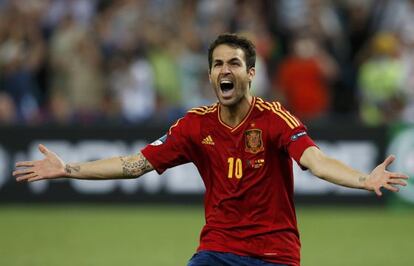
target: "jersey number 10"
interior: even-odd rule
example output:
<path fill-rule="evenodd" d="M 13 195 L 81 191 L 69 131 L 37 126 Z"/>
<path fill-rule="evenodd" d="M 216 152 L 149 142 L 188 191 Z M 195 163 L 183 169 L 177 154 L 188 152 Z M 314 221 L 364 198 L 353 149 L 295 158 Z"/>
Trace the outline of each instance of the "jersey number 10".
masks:
<path fill-rule="evenodd" d="M 242 162 L 243 161 L 239 158 L 229 157 L 227 161 L 228 163 L 228 178 L 233 178 L 234 175 L 237 179 L 241 179 L 243 175 Z"/>

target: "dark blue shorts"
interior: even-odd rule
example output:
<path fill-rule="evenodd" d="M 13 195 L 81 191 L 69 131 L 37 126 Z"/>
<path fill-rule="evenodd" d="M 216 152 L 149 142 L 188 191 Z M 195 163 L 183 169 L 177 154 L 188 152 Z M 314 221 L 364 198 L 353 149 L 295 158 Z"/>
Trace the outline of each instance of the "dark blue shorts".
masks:
<path fill-rule="evenodd" d="M 260 266 L 289 266 L 282 264 L 273 264 L 253 257 L 236 255 L 231 253 L 227 253 L 210 251 L 200 251 L 195 254 L 190 260 L 187 266 Z"/>

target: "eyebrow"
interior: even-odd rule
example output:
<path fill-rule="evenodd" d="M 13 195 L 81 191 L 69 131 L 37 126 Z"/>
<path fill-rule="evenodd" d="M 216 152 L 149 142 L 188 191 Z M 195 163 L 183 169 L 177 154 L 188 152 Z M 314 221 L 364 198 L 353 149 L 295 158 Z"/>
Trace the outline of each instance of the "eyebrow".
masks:
<path fill-rule="evenodd" d="M 226 61 L 228 62 L 232 62 L 237 61 L 241 62 L 242 61 L 241 59 L 237 57 L 234 57 L 230 59 Z M 214 59 L 213 61 L 214 63 L 219 62 L 224 62 L 224 60 L 220 59 Z"/>
<path fill-rule="evenodd" d="M 240 58 L 236 57 L 232 58 L 228 61 L 231 62 L 237 61 L 242 62 L 242 60 Z"/>

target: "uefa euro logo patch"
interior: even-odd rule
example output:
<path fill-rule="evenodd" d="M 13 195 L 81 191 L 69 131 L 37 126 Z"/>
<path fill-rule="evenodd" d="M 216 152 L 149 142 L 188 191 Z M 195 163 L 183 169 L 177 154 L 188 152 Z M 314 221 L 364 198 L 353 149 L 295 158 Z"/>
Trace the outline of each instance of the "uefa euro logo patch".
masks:
<path fill-rule="evenodd" d="M 294 141 L 298 140 L 299 138 L 304 136 L 308 134 L 304 131 L 301 132 L 297 133 L 291 136 L 291 140 Z"/>
<path fill-rule="evenodd" d="M 153 146 L 158 146 L 164 144 L 167 138 L 167 135 L 165 135 L 163 136 L 157 140 L 151 143 L 150 145 Z"/>
<path fill-rule="evenodd" d="M 251 129 L 245 131 L 245 151 L 251 153 L 255 154 L 264 150 L 263 142 L 262 137 L 262 131 L 259 129 Z"/>

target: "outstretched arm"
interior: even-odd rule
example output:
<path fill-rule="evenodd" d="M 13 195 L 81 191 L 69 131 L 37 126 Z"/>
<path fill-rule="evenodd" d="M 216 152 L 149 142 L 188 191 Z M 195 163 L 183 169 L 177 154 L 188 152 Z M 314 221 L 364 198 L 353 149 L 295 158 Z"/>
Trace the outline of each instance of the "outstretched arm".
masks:
<path fill-rule="evenodd" d="M 378 196 L 382 196 L 381 187 L 394 192 L 398 192 L 399 190 L 398 186 L 406 186 L 405 180 L 409 178 L 407 175 L 400 173 L 388 172 L 386 169 L 395 159 L 394 155 L 387 157 L 384 162 L 379 165 L 369 174 L 365 174 L 354 169 L 346 165 L 341 162 L 326 155 L 316 147 L 309 147 L 304 152 L 300 160 L 301 164 L 309 169 L 315 176 L 336 184 L 352 188 L 357 188 L 364 189 L 375 192 Z"/>
<path fill-rule="evenodd" d="M 30 182 L 45 179 L 68 178 L 83 179 L 96 180 L 128 178 L 136 178 L 154 169 L 147 159 L 140 153 L 136 155 L 123 156 L 105 159 L 82 163 L 67 164 L 53 152 L 49 150 L 43 145 L 39 145 L 39 149 L 45 156 L 42 160 L 17 162 L 16 165 L 16 169 L 13 173 L 17 181 L 28 181 Z"/>

